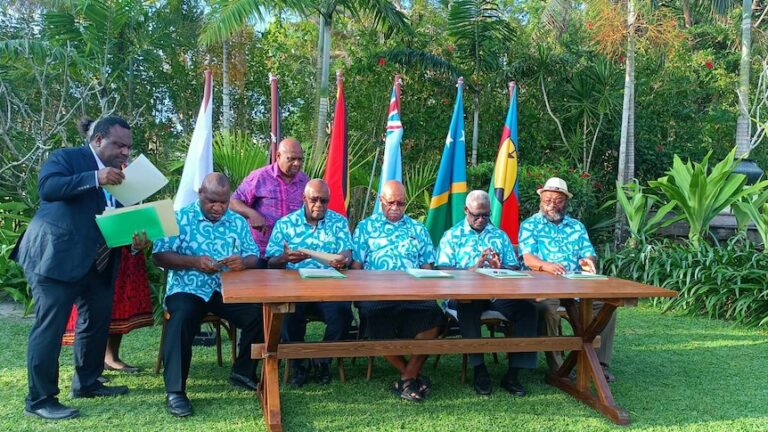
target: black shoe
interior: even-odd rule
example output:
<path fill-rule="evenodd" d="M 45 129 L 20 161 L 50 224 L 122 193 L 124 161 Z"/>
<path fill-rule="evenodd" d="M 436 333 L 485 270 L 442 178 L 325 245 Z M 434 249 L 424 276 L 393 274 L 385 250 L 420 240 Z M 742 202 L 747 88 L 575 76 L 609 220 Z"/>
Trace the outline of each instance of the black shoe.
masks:
<path fill-rule="evenodd" d="M 232 372 L 229 377 L 229 381 L 232 385 L 243 388 L 248 390 L 255 391 L 257 390 L 257 383 L 253 380 L 247 377 L 237 373 Z"/>
<path fill-rule="evenodd" d="M 294 388 L 299 388 L 303 386 L 307 380 L 307 372 L 306 368 L 302 365 L 299 365 L 291 367 L 289 385 Z"/>
<path fill-rule="evenodd" d="M 108 397 L 122 395 L 127 394 L 129 391 L 128 387 L 124 386 L 106 386 L 102 385 L 93 390 L 87 391 L 73 391 L 69 394 L 71 398 L 85 398 L 104 397 Z"/>
<path fill-rule="evenodd" d="M 177 393 L 168 393 L 166 397 L 166 404 L 169 414 L 178 417 L 185 417 L 193 414 L 192 406 L 186 394 L 182 392 Z"/>
<path fill-rule="evenodd" d="M 65 406 L 56 401 L 37 409 L 29 410 L 25 408 L 24 413 L 30 416 L 36 416 L 46 420 L 62 420 L 75 418 L 79 416 L 79 410 Z"/>
<path fill-rule="evenodd" d="M 517 379 L 513 379 L 507 374 L 501 381 L 500 386 L 515 396 L 522 397 L 527 394 L 525 389 L 523 385 Z"/>
<path fill-rule="evenodd" d="M 487 395 L 491 394 L 492 390 L 492 385 L 490 377 L 486 367 L 483 363 L 482 365 L 474 366 L 473 379 L 473 385 L 475 390 L 477 394 L 483 395 Z"/>
<path fill-rule="evenodd" d="M 330 367 L 329 363 L 323 363 L 315 363 L 315 381 L 320 384 L 325 385 L 329 384 L 331 382 Z"/>

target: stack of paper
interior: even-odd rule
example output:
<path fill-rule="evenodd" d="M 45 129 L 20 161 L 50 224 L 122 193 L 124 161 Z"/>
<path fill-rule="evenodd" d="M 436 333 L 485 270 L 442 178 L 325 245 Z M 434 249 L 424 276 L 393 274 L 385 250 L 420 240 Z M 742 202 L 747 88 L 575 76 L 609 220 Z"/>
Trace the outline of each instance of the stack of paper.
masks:
<path fill-rule="evenodd" d="M 298 270 L 301 278 L 331 278 L 340 279 L 347 278 L 347 276 L 332 268 L 330 269 L 307 269 L 303 268 Z"/>
<path fill-rule="evenodd" d="M 586 279 L 601 280 L 608 279 L 608 277 L 604 275 L 599 274 L 585 273 L 569 273 L 562 275 L 564 278 L 571 279 Z"/>
<path fill-rule="evenodd" d="M 173 204 L 171 200 L 163 200 L 129 207 L 125 207 L 105 212 L 103 215 L 96 216 L 96 221 L 105 239 L 107 246 L 112 248 L 131 244 L 134 233 L 146 232 L 148 239 L 152 241 L 161 238 L 179 235 L 179 229 L 173 209 Z"/>
<path fill-rule="evenodd" d="M 440 270 L 418 269 L 407 269 L 406 272 L 411 275 L 417 278 L 452 278 L 453 275 Z"/>
<path fill-rule="evenodd" d="M 480 268 L 475 271 L 478 273 L 496 278 L 502 278 L 500 279 L 511 278 L 529 278 L 533 277 L 530 274 L 511 270 L 505 269 L 494 269 Z"/>

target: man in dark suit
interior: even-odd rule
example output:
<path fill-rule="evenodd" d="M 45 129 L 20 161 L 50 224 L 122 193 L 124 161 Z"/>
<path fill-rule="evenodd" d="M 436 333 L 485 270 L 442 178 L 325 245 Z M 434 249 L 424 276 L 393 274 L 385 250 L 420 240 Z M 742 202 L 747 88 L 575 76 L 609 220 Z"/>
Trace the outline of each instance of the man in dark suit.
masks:
<path fill-rule="evenodd" d="M 97 380 L 103 370 L 103 358 L 106 346 L 112 305 L 114 282 L 119 256 L 108 249 L 95 221 L 95 216 L 100 214 L 109 206 L 115 207 L 114 199 L 101 186 L 120 184 L 124 178 L 121 168 L 128 158 L 132 143 L 130 126 L 120 117 L 106 117 L 96 122 L 86 146 L 54 151 L 40 169 L 38 187 L 41 204 L 19 243 L 15 258 L 23 268 L 35 301 L 35 321 L 29 336 L 27 360 L 29 393 L 25 403 L 25 413 L 51 420 L 58 420 L 77 417 L 80 411 L 58 403 L 58 363 L 62 338 L 73 304 L 77 305 L 80 316 L 77 324 L 74 351 L 75 371 L 72 384 L 72 398 L 121 395 L 129 392 L 125 386 L 106 387 Z M 135 235 L 134 247 L 139 246 Z"/>

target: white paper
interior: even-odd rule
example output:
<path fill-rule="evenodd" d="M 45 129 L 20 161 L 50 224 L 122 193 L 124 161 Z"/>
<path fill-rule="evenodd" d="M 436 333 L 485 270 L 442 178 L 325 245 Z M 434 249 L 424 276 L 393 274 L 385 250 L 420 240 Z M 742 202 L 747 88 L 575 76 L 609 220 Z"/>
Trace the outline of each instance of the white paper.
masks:
<path fill-rule="evenodd" d="M 449 273 L 440 270 L 422 269 L 418 269 L 412 268 L 406 270 L 407 273 L 417 278 L 451 278 L 454 276 Z"/>
<path fill-rule="evenodd" d="M 168 183 L 167 178 L 142 154 L 127 167 L 123 171 L 125 178 L 121 184 L 105 186 L 105 189 L 118 201 L 124 206 L 129 206 L 144 200 L 155 193 Z"/>

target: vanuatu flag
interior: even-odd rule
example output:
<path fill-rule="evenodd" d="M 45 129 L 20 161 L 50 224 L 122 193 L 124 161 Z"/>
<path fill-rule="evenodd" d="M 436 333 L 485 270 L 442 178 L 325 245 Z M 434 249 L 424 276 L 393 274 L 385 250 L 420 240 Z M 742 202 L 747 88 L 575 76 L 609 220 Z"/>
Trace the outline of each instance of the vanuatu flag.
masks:
<path fill-rule="evenodd" d="M 518 163 L 518 155 L 517 151 L 518 141 L 517 116 L 517 85 L 511 81 L 510 86 L 510 104 L 503 128 L 493 176 L 491 182 L 489 193 L 491 201 L 491 220 L 494 225 L 506 232 L 513 244 L 517 245 L 518 241 L 519 223 Z"/>
<path fill-rule="evenodd" d="M 347 120 L 341 71 L 337 71 L 337 97 L 325 172 L 323 179 L 328 183 L 330 190 L 330 199 L 328 208 L 346 217 L 349 200 L 348 155 Z"/>
<path fill-rule="evenodd" d="M 460 221 L 464 216 L 464 208 L 467 189 L 464 119 L 463 94 L 463 79 L 460 78 L 457 86 L 458 90 L 452 118 L 441 160 L 434 190 L 431 200 L 426 222 L 426 226 L 429 231 L 434 244 L 437 245 L 444 232 Z"/>

